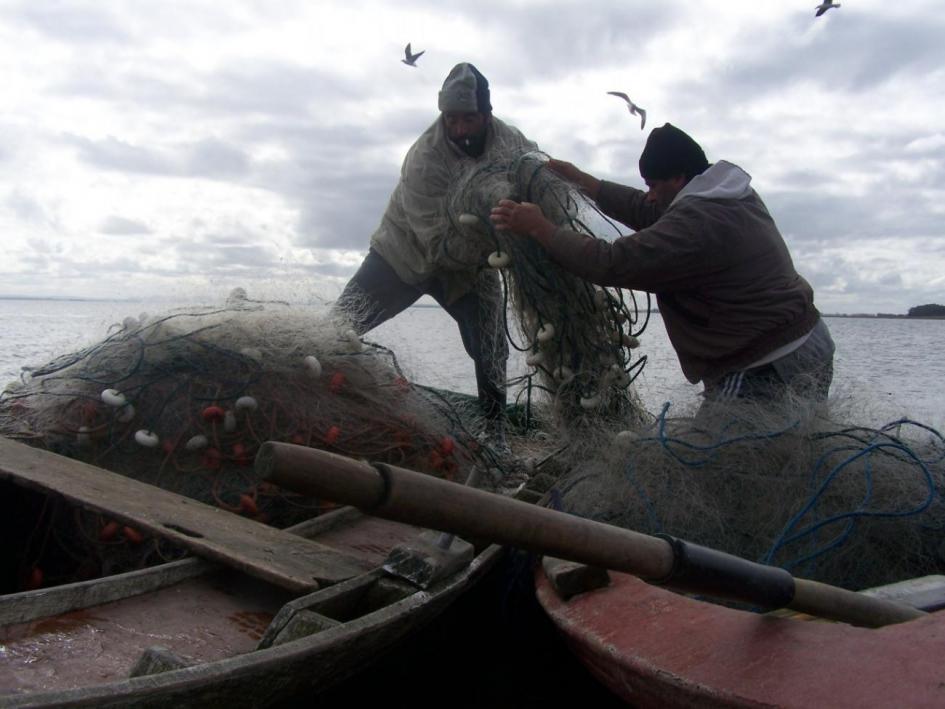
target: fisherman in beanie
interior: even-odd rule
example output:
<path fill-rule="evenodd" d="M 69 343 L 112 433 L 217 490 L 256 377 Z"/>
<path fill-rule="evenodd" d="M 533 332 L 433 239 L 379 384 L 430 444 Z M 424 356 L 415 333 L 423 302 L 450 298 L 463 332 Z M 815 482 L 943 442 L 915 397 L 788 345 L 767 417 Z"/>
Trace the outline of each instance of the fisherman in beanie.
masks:
<path fill-rule="evenodd" d="M 357 333 L 363 334 L 403 311 L 424 295 L 430 295 L 456 320 L 465 350 L 474 363 L 480 404 L 485 419 L 488 442 L 503 452 L 506 447 L 503 425 L 506 401 L 505 383 L 508 349 L 501 317 L 502 305 L 496 273 L 482 268 L 486 256 L 480 243 L 471 243 L 455 233 L 447 218 L 448 187 L 460 173 L 477 162 L 489 160 L 495 156 L 529 152 L 538 148 L 516 129 L 493 116 L 488 82 L 475 66 L 465 62 L 456 65 L 447 76 L 438 95 L 439 116 L 411 147 L 404 160 L 399 180 L 380 223 L 372 237 L 368 254 L 336 303 L 335 310 L 351 320 Z"/>
<path fill-rule="evenodd" d="M 565 269 L 600 286 L 621 287 L 654 292 L 668 335 L 688 381 L 703 382 L 706 401 L 773 400 L 792 392 L 815 399 L 825 399 L 831 382 L 834 343 L 813 302 L 813 288 L 795 270 L 787 248 L 773 220 L 744 170 L 724 160 L 710 165 L 700 145 L 685 132 L 668 123 L 651 131 L 638 163 L 647 191 L 600 180 L 566 162 L 550 159 L 548 168 L 576 184 L 605 213 L 636 231 L 611 243 L 556 226 L 545 218 L 537 205 L 503 200 L 491 212 L 495 226 L 533 237 Z"/>

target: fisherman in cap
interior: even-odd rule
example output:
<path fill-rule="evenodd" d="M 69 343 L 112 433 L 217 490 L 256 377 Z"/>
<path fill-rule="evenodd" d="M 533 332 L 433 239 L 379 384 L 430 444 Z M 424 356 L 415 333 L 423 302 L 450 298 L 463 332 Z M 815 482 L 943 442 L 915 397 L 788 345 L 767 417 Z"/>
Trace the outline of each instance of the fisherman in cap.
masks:
<path fill-rule="evenodd" d="M 537 205 L 502 199 L 490 216 L 496 227 L 532 237 L 565 269 L 598 285 L 653 291 L 666 329 L 688 381 L 703 382 L 705 401 L 774 400 L 791 391 L 810 398 L 825 399 L 831 382 L 834 343 L 813 302 L 813 289 L 796 271 L 779 230 L 744 170 L 724 160 L 710 165 L 700 145 L 685 132 L 668 123 L 651 131 L 638 163 L 647 191 L 600 180 L 565 162 L 551 159 L 547 167 L 578 185 L 605 214 L 636 230 L 609 243 L 548 222 Z"/>
<path fill-rule="evenodd" d="M 493 116 L 488 80 L 471 63 L 458 63 L 447 76 L 438 97 L 439 116 L 409 149 L 401 170 L 401 176 L 378 227 L 372 237 L 368 254 L 335 305 L 351 320 L 357 333 L 363 334 L 403 311 L 424 295 L 432 296 L 456 321 L 466 353 L 474 360 L 479 402 L 486 421 L 486 431 L 493 444 L 505 448 L 503 423 L 506 403 L 505 383 L 508 348 L 501 319 L 502 303 L 494 270 L 482 268 L 486 258 L 481 245 L 462 238 L 448 221 L 446 206 L 449 186 L 462 171 L 494 157 L 528 152 L 538 148 L 516 129 Z"/>

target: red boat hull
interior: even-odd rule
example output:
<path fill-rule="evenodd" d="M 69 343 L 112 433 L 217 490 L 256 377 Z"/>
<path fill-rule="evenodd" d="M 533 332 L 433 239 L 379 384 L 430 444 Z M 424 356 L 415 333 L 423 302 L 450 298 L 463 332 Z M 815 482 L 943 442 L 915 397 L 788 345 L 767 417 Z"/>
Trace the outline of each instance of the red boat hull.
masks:
<path fill-rule="evenodd" d="M 610 586 L 562 601 L 539 570 L 536 583 L 538 599 L 582 663 L 613 692 L 634 706 L 713 707 L 941 707 L 945 706 L 945 610 L 904 624 L 869 630 L 838 623 L 812 622 L 740 611 L 692 599 L 643 582 L 632 576 L 612 572 Z"/>

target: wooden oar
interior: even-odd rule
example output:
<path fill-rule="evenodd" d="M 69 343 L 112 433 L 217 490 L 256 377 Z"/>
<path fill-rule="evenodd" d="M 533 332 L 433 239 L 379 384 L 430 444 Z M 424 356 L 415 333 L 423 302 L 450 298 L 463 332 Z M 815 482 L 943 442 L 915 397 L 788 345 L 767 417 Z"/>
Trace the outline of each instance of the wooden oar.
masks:
<path fill-rule="evenodd" d="M 878 627 L 921 617 L 926 614 L 910 606 L 791 576 L 788 572 L 672 538 L 655 537 L 544 508 L 386 464 L 373 465 L 320 450 L 283 443 L 268 442 L 262 446 L 256 460 L 256 472 L 261 477 L 287 489 L 352 505 L 377 516 L 636 575 L 650 582 L 681 590 L 772 608 L 786 607 L 800 612 L 867 627 Z"/>

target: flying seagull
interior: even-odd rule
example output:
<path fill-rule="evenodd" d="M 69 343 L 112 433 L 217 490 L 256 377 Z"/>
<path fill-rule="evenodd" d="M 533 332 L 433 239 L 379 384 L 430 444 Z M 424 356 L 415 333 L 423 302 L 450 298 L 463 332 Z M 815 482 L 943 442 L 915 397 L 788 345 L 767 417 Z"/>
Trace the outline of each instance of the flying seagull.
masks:
<path fill-rule="evenodd" d="M 825 13 L 828 10 L 832 8 L 838 8 L 842 6 L 838 3 L 833 2 L 833 0 L 823 0 L 823 2 L 815 8 L 816 12 L 815 17 L 819 17 Z"/>
<path fill-rule="evenodd" d="M 644 130 L 646 119 L 646 111 L 635 104 L 631 100 L 625 93 L 621 92 L 609 91 L 608 94 L 622 98 L 627 103 L 630 113 L 636 115 L 640 116 L 641 122 L 641 130 Z"/>
<path fill-rule="evenodd" d="M 411 45 L 412 44 L 408 43 L 405 48 L 405 57 L 402 62 L 409 66 L 416 67 L 416 61 L 425 51 L 425 50 L 418 52 L 420 53 L 413 54 L 411 50 Z"/>

